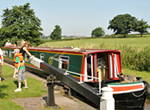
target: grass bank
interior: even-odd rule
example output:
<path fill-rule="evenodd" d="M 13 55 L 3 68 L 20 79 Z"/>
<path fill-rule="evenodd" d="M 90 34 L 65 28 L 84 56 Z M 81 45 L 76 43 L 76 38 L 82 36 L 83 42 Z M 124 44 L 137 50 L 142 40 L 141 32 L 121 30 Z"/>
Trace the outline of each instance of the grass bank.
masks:
<path fill-rule="evenodd" d="M 13 68 L 7 65 L 3 65 L 2 70 L 2 74 L 4 79 L 0 85 L 0 110 L 10 110 L 11 107 L 11 110 L 23 110 L 23 107 L 22 107 L 15 103 L 10 100 L 18 98 L 34 97 L 38 97 L 42 96 L 43 93 L 47 93 L 47 90 L 43 89 L 44 85 L 44 84 L 40 82 L 40 81 L 33 78 L 31 78 L 27 77 L 28 86 L 29 88 L 27 89 L 23 88 L 24 86 L 22 83 L 22 91 L 20 92 L 14 92 L 14 91 L 17 87 L 18 83 L 17 79 L 14 79 L 12 78 L 14 70 Z"/>

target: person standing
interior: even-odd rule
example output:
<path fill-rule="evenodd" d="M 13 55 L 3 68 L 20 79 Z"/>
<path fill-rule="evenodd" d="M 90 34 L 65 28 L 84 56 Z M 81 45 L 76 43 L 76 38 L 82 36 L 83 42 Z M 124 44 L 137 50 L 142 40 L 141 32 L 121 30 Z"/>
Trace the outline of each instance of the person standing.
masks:
<path fill-rule="evenodd" d="M 0 82 L 1 84 L 2 76 L 2 72 L 3 60 L 3 52 L 0 47 Z"/>
<path fill-rule="evenodd" d="M 29 55 L 31 57 L 35 57 L 32 55 L 31 54 L 27 49 L 29 46 L 30 48 L 30 46 L 29 42 L 26 41 L 22 47 L 21 46 L 20 53 L 22 53 L 23 57 L 25 53 Z"/>
<path fill-rule="evenodd" d="M 28 88 L 27 83 L 25 72 L 25 67 L 23 59 L 22 53 L 19 53 L 19 49 L 15 49 L 14 52 L 14 64 L 15 68 L 14 73 L 17 73 L 18 81 L 18 88 L 15 90 L 13 91 L 17 92 L 22 91 L 21 87 L 21 83 L 24 79 L 25 87 L 23 87 L 27 89 Z"/>

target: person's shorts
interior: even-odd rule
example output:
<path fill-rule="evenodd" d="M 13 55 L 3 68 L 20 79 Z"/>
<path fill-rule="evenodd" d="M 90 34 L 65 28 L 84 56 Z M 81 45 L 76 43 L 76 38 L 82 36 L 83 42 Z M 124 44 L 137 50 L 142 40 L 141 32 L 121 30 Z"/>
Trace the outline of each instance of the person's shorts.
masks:
<path fill-rule="evenodd" d="M 21 82 L 26 79 L 25 70 L 25 68 L 24 68 L 20 70 L 19 69 L 18 76 L 18 81 Z"/>

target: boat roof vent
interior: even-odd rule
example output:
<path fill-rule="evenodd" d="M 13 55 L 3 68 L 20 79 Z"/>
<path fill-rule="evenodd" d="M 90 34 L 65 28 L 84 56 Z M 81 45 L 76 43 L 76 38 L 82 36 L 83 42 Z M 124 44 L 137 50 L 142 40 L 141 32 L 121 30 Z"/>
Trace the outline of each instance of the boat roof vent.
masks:
<path fill-rule="evenodd" d="M 76 47 L 72 49 L 75 51 L 80 51 L 81 49 Z"/>
<path fill-rule="evenodd" d="M 64 46 L 64 48 L 68 48 L 73 49 L 73 46 L 67 47 L 68 46 Z"/>

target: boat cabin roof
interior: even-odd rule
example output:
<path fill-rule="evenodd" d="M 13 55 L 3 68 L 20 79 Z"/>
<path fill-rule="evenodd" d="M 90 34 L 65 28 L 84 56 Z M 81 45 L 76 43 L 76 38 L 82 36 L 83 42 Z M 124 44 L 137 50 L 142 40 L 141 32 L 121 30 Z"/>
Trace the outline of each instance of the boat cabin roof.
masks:
<path fill-rule="evenodd" d="M 41 51 L 46 52 L 50 51 L 57 52 L 67 52 L 71 53 L 84 54 L 99 53 L 106 53 L 111 52 L 120 53 L 120 51 L 116 50 L 101 49 L 90 49 L 76 48 L 67 47 L 65 48 L 51 47 L 31 47 L 27 49 L 30 51 Z M 5 49 L 16 49 L 16 48 L 20 49 L 20 47 L 2 47 L 3 49 L 7 48 Z"/>

